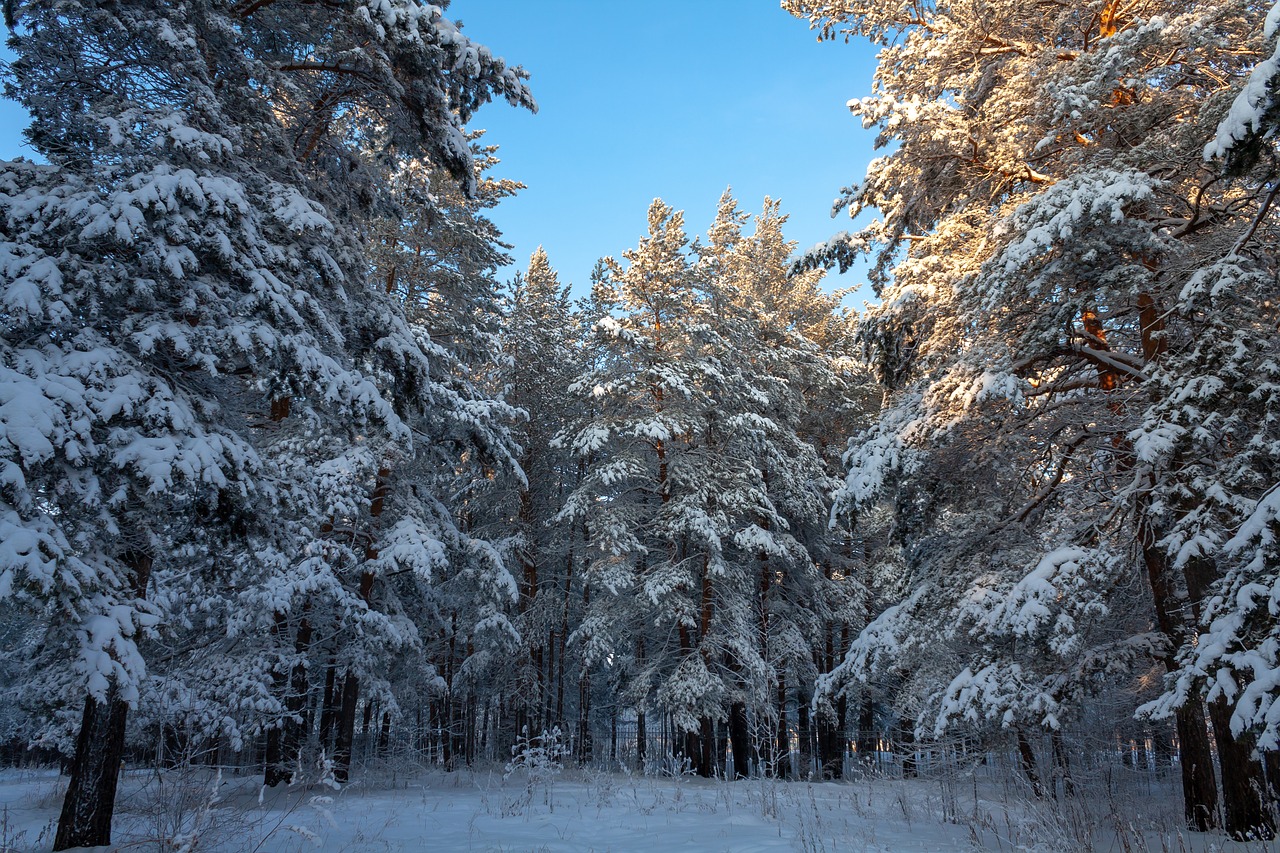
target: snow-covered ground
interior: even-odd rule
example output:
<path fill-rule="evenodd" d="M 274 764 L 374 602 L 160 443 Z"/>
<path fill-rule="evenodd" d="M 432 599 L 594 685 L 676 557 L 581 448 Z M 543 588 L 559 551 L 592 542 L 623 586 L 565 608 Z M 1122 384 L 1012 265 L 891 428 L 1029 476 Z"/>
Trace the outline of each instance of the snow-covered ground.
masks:
<path fill-rule="evenodd" d="M 537 780 L 495 772 L 420 773 L 404 778 L 388 773 L 376 782 L 357 782 L 337 792 L 320 786 L 261 794 L 255 779 L 196 774 L 139 772 L 126 775 L 119 802 L 113 850 L 164 851 L 255 851 L 259 853 L 390 851 L 731 851 L 735 853 L 762 851 L 1065 851 L 1082 849 L 1176 853 L 1275 850 L 1263 844 L 1241 844 L 1177 830 L 1176 790 L 1131 791 L 1119 808 L 1100 801 L 1059 808 L 1029 804 L 1006 786 L 984 783 L 975 806 L 973 782 L 881 779 L 842 783 L 792 783 L 756 780 L 727 783 L 709 780 L 566 771 L 559 777 Z M 4 771 L 0 773 L 0 851 L 49 851 L 62 788 L 52 772 Z"/>

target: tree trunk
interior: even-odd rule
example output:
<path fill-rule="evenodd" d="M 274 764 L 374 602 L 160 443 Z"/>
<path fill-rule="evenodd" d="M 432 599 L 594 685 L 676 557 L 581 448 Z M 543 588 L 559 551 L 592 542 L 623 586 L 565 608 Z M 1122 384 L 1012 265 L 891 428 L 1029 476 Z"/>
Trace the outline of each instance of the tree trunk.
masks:
<path fill-rule="evenodd" d="M 1062 781 L 1062 796 L 1069 798 L 1075 796 L 1075 786 L 1069 763 L 1064 741 L 1061 730 L 1054 730 L 1051 734 L 1051 744 L 1055 770 L 1055 776 Z M 1053 795 L 1057 796 L 1057 787 L 1055 783 Z"/>
<path fill-rule="evenodd" d="M 580 676 L 579 683 L 578 755 L 578 763 L 583 766 L 593 759 L 593 741 L 589 724 L 590 706 L 590 677 L 585 668 Z"/>
<path fill-rule="evenodd" d="M 715 726 L 710 716 L 702 716 L 701 721 L 701 730 L 699 738 L 698 775 L 708 779 L 714 775 L 715 767 L 714 755 L 715 751 Z"/>
<path fill-rule="evenodd" d="M 1253 738 L 1247 735 L 1237 738 L 1232 734 L 1230 725 L 1231 707 L 1224 697 L 1220 696 L 1207 704 L 1218 750 L 1219 767 L 1221 772 L 1224 813 L 1224 829 L 1235 841 L 1269 840 L 1275 837 L 1275 821 L 1266 801 L 1264 773 L 1261 763 L 1253 757 Z"/>
<path fill-rule="evenodd" d="M 334 779 L 339 783 L 345 783 L 349 780 L 354 737 L 356 710 L 359 697 L 359 681 L 354 671 L 348 668 L 343 680 L 341 694 L 341 705 L 337 723 L 337 732 L 333 757 L 334 763 Z"/>
<path fill-rule="evenodd" d="M 383 712 L 376 752 L 379 757 L 384 758 L 387 756 L 389 747 L 389 738 L 391 727 L 391 715 L 389 711 Z"/>
<path fill-rule="evenodd" d="M 1181 751 L 1181 769 L 1184 798 L 1184 813 L 1188 827 L 1198 831 L 1206 831 L 1217 826 L 1217 790 L 1212 763 L 1212 758 L 1201 704 L 1198 699 L 1190 698 L 1177 713 L 1176 720 Z M 1175 649 L 1181 646 L 1186 630 L 1182 615 L 1183 603 L 1179 599 L 1177 584 L 1150 518 L 1150 494 L 1142 493 L 1137 500 L 1137 534 L 1151 590 L 1159 628 Z M 1177 661 L 1171 653 L 1164 661 L 1168 672 L 1177 670 Z"/>
<path fill-rule="evenodd" d="M 1198 699 L 1191 698 L 1176 712 L 1175 719 L 1180 748 L 1181 775 L 1184 799 L 1184 814 L 1188 827 L 1198 831 L 1208 831 L 1218 825 L 1217 791 L 1207 730 L 1205 724 L 1202 705 Z"/>
<path fill-rule="evenodd" d="M 264 786 L 273 787 L 287 780 L 288 775 L 283 756 L 283 747 L 285 720 L 284 715 L 267 731 L 264 758 Z M 288 682 L 288 674 L 281 662 L 277 662 L 272 674 L 272 693 L 280 698 L 282 706 L 287 700 Z M 275 611 L 271 633 L 273 645 L 281 646 L 287 627 L 287 615 L 282 611 Z"/>
<path fill-rule="evenodd" d="M 908 718 L 904 718 L 899 721 L 898 729 L 900 745 L 902 749 L 902 771 L 904 778 L 914 777 L 918 775 L 918 769 L 915 754 L 915 720 Z"/>
<path fill-rule="evenodd" d="M 439 710 L 440 728 L 440 740 L 441 756 L 444 764 L 445 770 L 450 772 L 454 770 L 453 741 L 451 733 L 451 728 L 453 720 L 453 700 L 451 692 L 443 702 Z"/>
<path fill-rule="evenodd" d="M 1280 752 L 1274 750 L 1264 753 L 1263 762 L 1267 783 L 1266 791 L 1269 803 L 1273 805 L 1280 803 Z"/>
<path fill-rule="evenodd" d="M 108 689 L 105 703 L 87 695 L 70 772 L 69 786 L 65 795 L 53 846 L 54 851 L 75 847 L 109 846 L 116 791 L 123 758 L 128 704 L 119 698 L 114 684 Z M 130 583 L 136 599 L 145 599 L 152 567 L 152 556 L 142 551 L 128 551 L 121 555 L 121 562 L 131 572 Z"/>
<path fill-rule="evenodd" d="M 1030 742 L 1022 730 L 1018 729 L 1016 735 L 1021 769 L 1031 786 L 1032 792 L 1036 798 L 1043 798 L 1045 793 L 1037 769 L 1034 751 Z"/>
<path fill-rule="evenodd" d="M 874 706 L 869 699 L 864 699 L 858 713 L 858 734 L 856 744 L 857 752 L 860 760 L 869 771 L 878 766 L 879 739 L 875 730 L 875 721 Z"/>
<path fill-rule="evenodd" d="M 282 718 L 278 723 L 266 732 L 266 741 L 263 755 L 264 767 L 264 773 L 263 782 L 266 787 L 273 787 L 288 780 L 289 776 L 283 750 L 284 728 L 285 722 Z"/>
<path fill-rule="evenodd" d="M 300 763 L 300 757 L 309 727 L 307 716 L 309 685 L 306 656 L 310 648 L 312 632 L 309 620 L 304 616 L 300 622 L 296 636 L 295 647 L 297 658 L 291 674 L 289 693 L 286 699 L 286 710 L 291 715 L 284 723 L 282 747 L 283 758 L 291 770 Z"/>
<path fill-rule="evenodd" d="M 646 757 L 647 745 L 646 718 L 643 712 L 637 713 L 637 739 L 636 743 L 637 753 L 637 768 L 643 772 Z"/>
<path fill-rule="evenodd" d="M 736 779 L 745 779 L 749 777 L 750 740 L 746 706 L 744 702 L 739 701 L 730 704 L 729 735 L 734 767 L 734 775 Z"/>
<path fill-rule="evenodd" d="M 124 738 L 128 704 L 117 698 L 113 687 L 105 704 L 87 696 L 70 773 L 70 782 L 64 800 L 53 847 L 54 852 L 74 847 L 105 846 L 111 844 L 111 825 L 118 780 L 124 748 Z"/>
<path fill-rule="evenodd" d="M 816 718 L 819 778 L 826 780 L 838 778 L 837 772 L 834 767 L 836 763 L 836 744 L 838 737 L 836 733 L 837 727 L 831 712 L 823 708 L 818 711 Z"/>
<path fill-rule="evenodd" d="M 1275 819 L 1267 806 L 1265 791 L 1266 784 L 1261 762 L 1253 757 L 1253 738 L 1247 734 L 1238 739 L 1232 733 L 1230 723 L 1232 709 L 1225 697 L 1219 697 L 1208 703 L 1208 712 L 1217 746 L 1218 762 L 1221 775 L 1225 830 L 1235 840 L 1270 839 L 1275 836 Z M 1201 557 L 1189 560 L 1184 570 L 1193 617 L 1199 621 L 1203 602 L 1218 574 L 1216 565 L 1212 560 Z"/>

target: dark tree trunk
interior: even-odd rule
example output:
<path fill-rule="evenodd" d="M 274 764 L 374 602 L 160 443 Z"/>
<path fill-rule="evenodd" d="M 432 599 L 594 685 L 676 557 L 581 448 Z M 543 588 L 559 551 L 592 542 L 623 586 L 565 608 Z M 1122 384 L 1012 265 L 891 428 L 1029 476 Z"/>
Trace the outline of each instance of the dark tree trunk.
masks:
<path fill-rule="evenodd" d="M 637 740 L 636 744 L 637 752 L 637 763 L 638 769 L 643 770 L 646 757 L 647 748 L 646 718 L 644 712 L 637 713 Z"/>
<path fill-rule="evenodd" d="M 710 716 L 703 716 L 701 720 L 701 729 L 699 741 L 698 775 L 707 778 L 713 777 L 715 771 L 714 755 L 715 751 L 715 726 Z"/>
<path fill-rule="evenodd" d="M 1208 703 L 1208 712 L 1216 743 L 1222 785 L 1224 829 L 1235 840 L 1270 839 L 1275 836 L 1275 818 L 1267 805 L 1265 791 L 1266 782 L 1261 762 L 1253 757 L 1253 738 L 1247 734 L 1238 739 L 1232 733 L 1230 723 L 1231 707 L 1223 696 Z M 1189 560 L 1184 571 L 1193 618 L 1199 620 L 1204 599 L 1218 575 L 1217 566 L 1212 560 L 1201 557 Z"/>
<path fill-rule="evenodd" d="M 309 685 L 306 657 L 311 645 L 312 631 L 309 620 L 305 617 L 300 621 L 296 636 L 295 647 L 297 659 L 291 673 L 289 691 L 286 701 L 286 709 L 290 715 L 284 724 L 282 745 L 283 759 L 291 769 L 298 765 L 309 726 L 307 716 Z"/>
<path fill-rule="evenodd" d="M 732 751 L 735 779 L 748 779 L 749 773 L 750 740 L 746 704 L 740 701 L 730 704 L 729 732 L 730 746 Z"/>
<path fill-rule="evenodd" d="M 715 721 L 715 731 L 714 764 L 717 777 L 723 779 L 727 778 L 725 762 L 728 749 L 728 729 L 725 720 Z"/>
<path fill-rule="evenodd" d="M 589 724 L 590 714 L 590 676 L 584 669 L 579 680 L 579 705 L 578 736 L 579 752 L 578 763 L 584 765 L 590 762 L 593 758 L 593 741 Z"/>
<path fill-rule="evenodd" d="M 285 720 L 283 716 L 274 726 L 267 731 L 264 758 L 264 784 L 268 787 L 273 787 L 288 780 L 288 773 L 283 748 Z M 282 663 L 278 661 L 272 675 L 272 693 L 281 698 L 281 705 L 285 703 L 288 686 L 288 673 Z M 273 643 L 278 647 L 282 646 L 287 629 L 287 614 L 282 611 L 275 611 L 271 633 Z M 283 656 L 283 648 L 279 651 Z"/>
<path fill-rule="evenodd" d="M 1231 707 L 1225 698 L 1220 697 L 1208 703 L 1208 710 L 1218 749 L 1218 757 L 1223 789 L 1224 829 L 1234 840 L 1269 840 L 1275 837 L 1275 821 L 1266 801 L 1265 788 L 1266 784 L 1261 763 L 1253 757 L 1253 739 L 1247 735 L 1237 738 L 1232 734 L 1230 725 Z"/>
<path fill-rule="evenodd" d="M 1175 717 L 1180 745 L 1184 812 L 1188 827 L 1198 831 L 1206 831 L 1217 826 L 1217 792 L 1207 731 L 1200 701 L 1192 697 L 1179 709 Z M 1186 630 L 1183 613 L 1184 608 L 1173 572 L 1159 543 L 1159 537 L 1150 520 L 1150 494 L 1142 494 L 1137 501 L 1137 534 L 1151 590 L 1159 628 L 1175 649 L 1182 645 Z M 1177 669 L 1176 659 L 1171 655 L 1163 662 L 1171 673 Z"/>
<path fill-rule="evenodd" d="M 123 757 L 128 704 L 117 697 L 116 688 L 112 684 L 103 703 L 91 696 L 86 697 L 81 729 L 77 737 L 76 750 L 71 763 L 69 785 L 64 800 L 54 841 L 54 851 L 81 846 L 89 847 L 109 845 L 116 790 Z M 121 555 L 121 562 L 130 572 L 129 580 L 134 595 L 138 600 L 146 597 L 152 565 L 152 556 L 142 551 L 128 551 Z"/>
<path fill-rule="evenodd" d="M 1207 831 L 1217 826 L 1217 791 L 1208 736 L 1201 704 L 1198 699 L 1191 698 L 1176 712 L 1175 719 L 1180 747 L 1181 774 L 1184 799 L 1184 814 L 1188 827 L 1200 831 Z"/>
<path fill-rule="evenodd" d="M 377 748 L 377 753 L 379 757 L 384 757 L 388 754 L 389 738 L 391 727 L 391 713 L 388 711 L 383 713 L 378 739 Z"/>
<path fill-rule="evenodd" d="M 124 750 L 124 739 L 128 705 L 116 697 L 112 688 L 105 704 L 87 696 L 74 757 L 71 764 L 69 786 L 65 796 L 53 847 L 54 852 L 74 847 L 105 846 L 111 844 L 111 826 L 118 779 Z"/>
<path fill-rule="evenodd" d="M 835 722 L 831 713 L 824 709 L 819 709 L 816 719 L 818 760 L 820 779 L 827 780 L 838 778 L 838 772 L 835 767 L 837 763 L 836 749 L 837 735 Z"/>
<path fill-rule="evenodd" d="M 681 732 L 677 739 L 680 757 L 687 759 L 690 770 L 698 775 L 702 775 L 702 769 L 700 760 L 701 754 L 700 737 L 697 731 Z"/>
<path fill-rule="evenodd" d="M 617 762 L 617 713 L 616 707 L 610 715 L 610 745 L 609 750 L 610 766 Z"/>
<path fill-rule="evenodd" d="M 450 720 L 448 736 L 452 743 L 450 751 L 454 764 L 450 769 L 457 769 L 459 760 L 464 766 L 467 762 L 465 723 L 465 701 L 459 701 L 455 698 L 451 700 L 449 707 Z"/>
<path fill-rule="evenodd" d="M 1280 752 L 1272 750 L 1264 753 L 1263 763 L 1267 784 L 1266 790 L 1269 803 L 1273 805 L 1280 804 Z"/>
<path fill-rule="evenodd" d="M 287 764 L 284 758 L 283 745 L 284 734 L 283 729 L 285 723 L 282 719 L 278 725 L 267 731 L 264 753 L 264 785 L 270 788 L 289 780 L 289 774 Z"/>
<path fill-rule="evenodd" d="M 1153 749 L 1157 772 L 1161 772 L 1172 766 L 1175 753 L 1171 734 L 1164 725 L 1158 724 L 1153 728 L 1152 739 Z"/>
<path fill-rule="evenodd" d="M 899 744 L 902 749 L 902 771 L 904 778 L 918 776 L 917 762 L 915 756 L 915 720 L 908 718 L 904 718 L 899 722 L 898 733 Z"/>
<path fill-rule="evenodd" d="M 1037 769 L 1034 751 L 1030 742 L 1022 730 L 1018 729 L 1016 736 L 1021 769 L 1031 786 L 1032 792 L 1036 798 L 1043 798 L 1045 793 Z"/>
<path fill-rule="evenodd" d="M 339 783 L 346 783 L 350 777 L 356 713 L 359 696 L 359 681 L 354 671 L 348 669 L 343 680 L 341 695 L 341 706 L 337 722 L 337 731 L 334 752 L 334 779 Z"/>
<path fill-rule="evenodd" d="M 451 728 L 453 721 L 453 700 L 450 694 L 445 700 L 439 710 L 440 727 L 440 746 L 443 763 L 446 771 L 454 771 L 453 741 L 451 733 Z"/>

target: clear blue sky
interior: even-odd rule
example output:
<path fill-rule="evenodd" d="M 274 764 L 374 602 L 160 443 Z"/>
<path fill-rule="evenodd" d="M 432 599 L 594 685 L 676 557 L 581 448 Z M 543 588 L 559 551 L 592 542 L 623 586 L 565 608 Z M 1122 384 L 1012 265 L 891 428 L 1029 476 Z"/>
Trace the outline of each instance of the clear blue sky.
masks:
<path fill-rule="evenodd" d="M 501 146 L 497 175 L 523 181 L 529 188 L 492 212 L 521 268 L 537 245 L 543 244 L 562 278 L 584 294 L 595 259 L 633 247 L 645 231 L 647 206 L 655 196 L 684 211 L 690 234 L 704 233 L 723 189 L 731 184 L 744 210 L 758 211 L 766 194 L 778 199 L 790 217 L 787 235 L 805 248 L 849 227 L 848 219 L 831 220 L 828 210 L 840 187 L 862 178 L 871 156 L 872 134 L 847 112 L 846 100 L 869 93 L 875 53 L 866 43 L 817 43 L 805 23 L 782 12 L 775 0 L 650 0 L 643 3 L 595 0 L 454 0 L 447 14 L 465 23 L 465 32 L 511 62 L 526 67 L 540 110 L 536 116 L 497 102 L 481 109 L 471 124 Z M 28 154 L 19 136 L 26 119 L 14 103 L 0 100 L 0 158 Z M 866 274 L 856 270 L 828 279 L 834 287 L 859 285 Z M 847 301 L 859 306 L 863 293 Z"/>

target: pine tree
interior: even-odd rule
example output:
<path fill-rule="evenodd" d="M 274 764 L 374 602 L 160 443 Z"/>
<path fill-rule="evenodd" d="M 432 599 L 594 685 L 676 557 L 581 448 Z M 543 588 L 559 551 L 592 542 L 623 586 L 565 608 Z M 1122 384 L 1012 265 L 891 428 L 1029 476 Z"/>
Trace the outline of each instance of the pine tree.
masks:
<path fill-rule="evenodd" d="M 298 419 L 321 436 L 364 435 L 367 447 L 411 439 L 401 414 L 414 404 L 411 392 L 430 368 L 397 307 L 366 286 L 362 225 L 379 202 L 386 163 L 362 165 L 340 118 L 363 111 L 378 117 L 391 154 L 431 157 L 475 191 L 462 123 L 494 93 L 532 107 L 520 75 L 462 36 L 438 9 L 407 2 L 341 3 L 320 19 L 307 7 L 285 2 L 6 3 L 15 54 L 6 90 L 34 116 L 28 137 L 50 164 L 6 163 L 3 169 L 3 293 L 4 481 L 0 591 L 51 619 L 48 649 L 66 648 L 77 670 L 64 689 L 81 695 L 84 709 L 55 848 L 107 844 L 127 712 L 136 704 L 145 670 L 138 642 L 164 615 L 148 600 L 183 596 L 167 585 L 209 580 L 166 564 L 171 555 L 200 552 L 203 528 L 275 525 L 284 453 L 254 432 L 260 423 Z M 325 508 L 311 505 L 300 538 L 325 538 L 309 524 Z M 312 447 L 338 458 L 320 437 Z"/>
<path fill-rule="evenodd" d="M 1178 530 L 1190 505 L 1186 461 L 1169 456 L 1169 417 L 1153 414 L 1174 405 L 1182 414 L 1196 379 L 1177 364 L 1198 343 L 1201 319 L 1179 308 L 1180 295 L 1240 224 L 1267 213 L 1259 195 L 1241 204 L 1204 169 L 1200 155 L 1225 105 L 1214 80 L 1246 70 L 1221 51 L 1222 38 L 1245 39 L 1256 4 L 1132 9 L 1110 1 L 1077 7 L 979 12 L 966 4 L 893 8 L 798 0 L 784 4 L 827 35 L 862 35 L 885 44 L 872 97 L 850 101 L 850 108 L 900 147 L 871 165 L 866 181 L 843 195 L 851 213 L 877 207 L 884 219 L 810 260 L 842 263 L 853 253 L 874 249 L 880 306 L 868 313 L 860 335 L 890 399 L 877 425 L 852 447 L 842 505 L 865 506 L 892 489 L 905 551 L 908 590 L 863 632 L 844 668 L 851 672 L 882 655 L 908 662 L 925 632 L 942 630 L 966 665 L 933 712 L 940 727 L 957 715 L 1056 728 L 1076 708 L 1094 672 L 1139 668 L 1153 658 L 1176 672 L 1175 648 L 1196 643 L 1195 607 L 1212 578 L 1178 553 Z M 1216 821 L 1216 795 L 1202 706 L 1194 696 L 1177 711 L 1188 823 L 1203 830 Z M 1257 778 L 1257 765 L 1210 702 L 1224 779 Z M 1227 830 L 1238 837 L 1273 832 L 1262 810 L 1236 787 L 1226 787 Z M 1122 594 L 1136 577 L 1147 582 L 1146 620 Z"/>
<path fill-rule="evenodd" d="M 514 280 L 503 321 L 503 364 L 498 377 L 506 401 L 527 413 L 525 419 L 514 428 L 524 480 L 514 484 L 506 514 L 514 517 L 515 557 L 519 564 L 521 589 L 518 626 L 527 650 L 518 683 L 509 685 L 524 704 L 514 727 L 517 734 L 526 724 L 533 734 L 559 726 L 567 732 L 565 690 L 571 686 L 570 705 L 583 703 L 585 668 L 577 649 L 571 651 L 569 640 L 582 618 L 583 579 L 579 576 L 583 550 L 580 524 L 555 520 L 577 480 L 580 462 L 552 442 L 574 416 L 577 402 L 567 389 L 584 368 L 580 322 L 570 303 L 568 286 L 562 285 L 542 247 L 532 254 L 526 271 Z M 578 740 L 587 737 L 586 708 L 579 707 Z M 573 673 L 567 657 L 576 654 L 577 677 L 572 685 L 565 683 Z"/>

